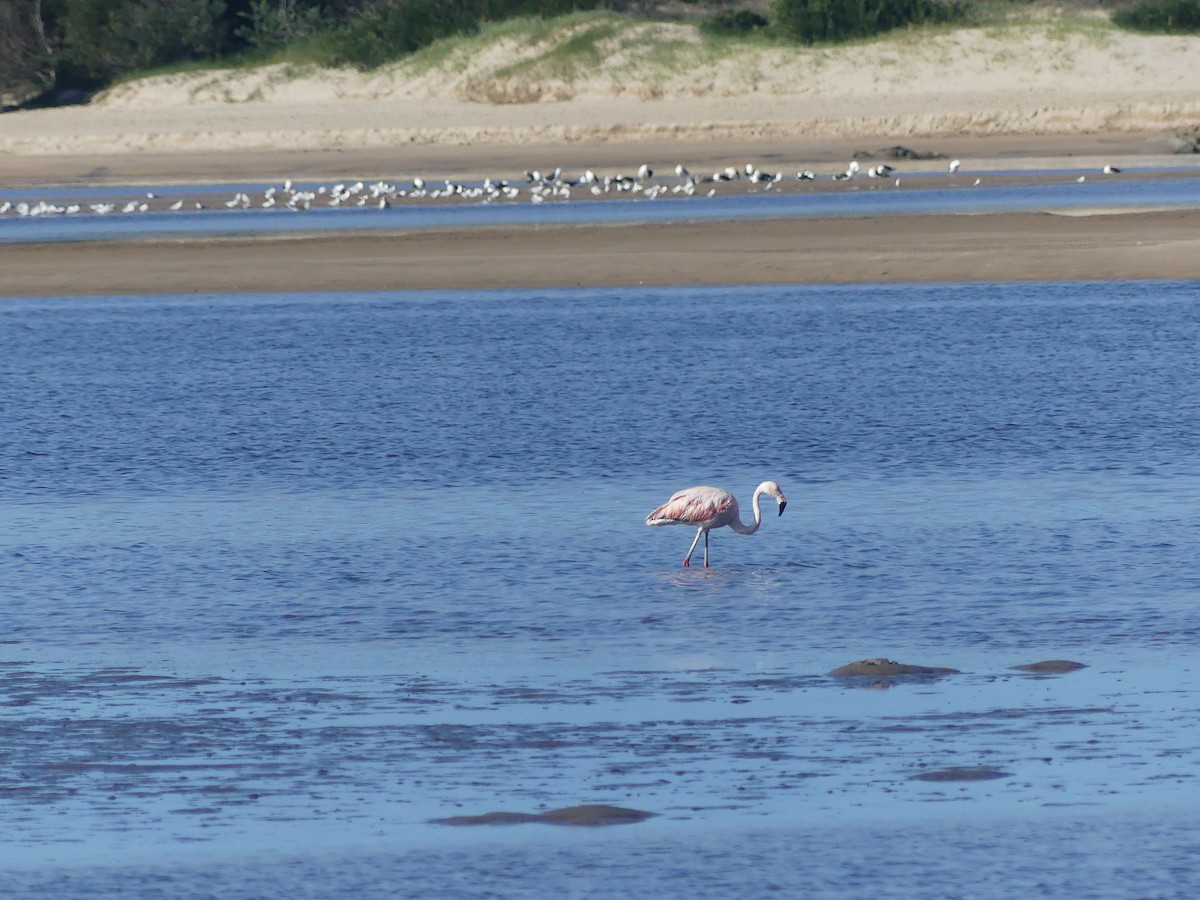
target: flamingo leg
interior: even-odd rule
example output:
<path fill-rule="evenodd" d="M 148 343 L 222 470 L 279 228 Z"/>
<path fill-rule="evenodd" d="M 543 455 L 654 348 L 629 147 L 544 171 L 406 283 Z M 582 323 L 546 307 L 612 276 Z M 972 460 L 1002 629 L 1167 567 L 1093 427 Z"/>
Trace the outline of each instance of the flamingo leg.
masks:
<path fill-rule="evenodd" d="M 704 534 L 706 539 L 706 546 L 705 563 L 707 566 L 707 532 L 701 527 L 697 532 L 695 537 L 683 562 L 683 566 L 690 567 L 690 559 L 699 541 L 701 534 Z"/>

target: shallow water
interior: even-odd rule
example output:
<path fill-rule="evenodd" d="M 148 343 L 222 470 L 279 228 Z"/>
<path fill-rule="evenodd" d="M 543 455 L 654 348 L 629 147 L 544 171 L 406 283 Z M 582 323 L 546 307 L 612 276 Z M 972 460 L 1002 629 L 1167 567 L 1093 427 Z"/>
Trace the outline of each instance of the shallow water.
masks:
<path fill-rule="evenodd" d="M 194 896 L 359 889 L 383 895 L 403 880 L 407 894 L 694 893 L 706 883 L 861 893 L 882 889 L 990 894 L 1164 895 L 1191 876 L 1169 862 L 1193 846 L 1198 597 L 1199 284 L 1189 283 L 884 286 L 13 300 L 0 302 L 0 520 L 4 605 L 1 653 L 0 867 L 15 892 Z M 743 499 L 765 477 L 780 481 L 790 505 L 750 537 L 714 532 L 712 569 L 679 567 L 692 533 L 641 524 L 648 510 L 688 483 L 721 483 Z M 647 823 L 581 832 L 533 824 L 483 832 L 427 824 L 432 817 L 532 810 L 608 802 L 658 813 Z M 933 680 L 829 679 L 832 667 L 873 655 L 957 668 L 964 674 Z M 912 781 L 921 771 L 991 765 L 1008 777 L 972 783 Z M 1090 665 L 1063 677 L 1020 674 L 1007 667 L 1060 656 Z M 1075 890 L 1072 872 L 1092 864 L 1112 867 L 1100 891 Z M 996 874 L 994 854 L 1030 861 Z"/>
<path fill-rule="evenodd" d="M 1001 173 L 984 173 L 985 184 L 974 187 L 975 175 L 913 177 L 898 188 L 893 179 L 861 179 L 836 192 L 773 193 L 765 188 L 735 185 L 729 195 L 708 197 L 705 184 L 690 199 L 668 194 L 657 199 L 589 199 L 555 200 L 534 205 L 526 192 L 519 200 L 493 202 L 458 200 L 399 199 L 389 209 L 331 207 L 319 204 L 303 214 L 279 207 L 226 210 L 223 205 L 240 189 L 260 199 L 266 184 L 223 186 L 219 194 L 204 194 L 209 210 L 165 212 L 173 199 L 196 199 L 192 189 L 155 185 L 154 209 L 144 213 L 19 216 L 12 212 L 0 217 L 0 243 L 132 239 L 144 239 L 169 235 L 218 236 L 327 232 L 339 230 L 376 231 L 488 226 L 701 221 L 733 221 L 768 218 L 798 218 L 1022 212 L 1196 208 L 1200 203 L 1200 181 L 1191 170 L 1149 170 L 1108 177 L 1089 173 L 1091 179 L 1079 184 L 1073 171 L 1055 172 L 1056 180 L 1012 185 L 989 183 Z M 56 191 L 34 195 L 26 191 L 0 194 L 0 199 L 57 201 Z M 103 189 L 105 197 L 125 200 L 145 198 L 145 185 L 114 195 L 111 186 Z M 86 203 L 90 188 L 70 195 Z"/>

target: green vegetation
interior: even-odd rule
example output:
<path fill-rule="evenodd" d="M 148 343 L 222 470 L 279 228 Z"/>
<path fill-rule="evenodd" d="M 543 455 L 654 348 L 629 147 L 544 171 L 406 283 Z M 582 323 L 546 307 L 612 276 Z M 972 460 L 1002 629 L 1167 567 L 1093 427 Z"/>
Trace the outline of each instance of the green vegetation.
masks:
<path fill-rule="evenodd" d="M 225 5 L 221 0 L 146 0 L 127 4 L 120 0 L 95 0 L 87 3 L 66 4 L 60 21 L 62 40 L 58 53 L 60 64 L 71 67 L 79 76 L 101 83 L 127 71 L 148 69 L 182 61 L 215 58 L 222 46 L 221 19 Z"/>
<path fill-rule="evenodd" d="M 287 46 L 310 41 L 330 27 L 331 23 L 327 15 L 319 5 L 299 6 L 296 0 L 250 0 L 248 8 L 240 14 L 244 23 L 234 29 L 234 35 L 249 48 L 265 51 L 276 51 Z"/>
<path fill-rule="evenodd" d="M 774 0 L 771 7 L 772 24 L 784 37 L 804 43 L 833 42 L 865 37 L 905 26 L 965 21 L 970 13 L 967 4 L 956 0 Z"/>
<path fill-rule="evenodd" d="M 745 0 L 746 7 L 729 6 L 725 0 L 690 0 L 684 4 L 653 0 L 0 0 L 0 101 L 70 88 L 90 90 L 153 71 L 178 71 L 215 64 L 225 67 L 283 61 L 294 66 L 349 66 L 367 70 L 401 59 L 418 70 L 449 63 L 466 66 L 462 53 L 478 52 L 477 33 L 499 42 L 512 36 L 531 51 L 499 75 L 528 79 L 569 79 L 618 51 L 628 58 L 646 58 L 645 41 L 652 41 L 655 60 L 673 70 L 697 64 L 694 37 L 667 38 L 626 23 L 680 15 L 699 27 L 709 54 L 735 50 L 748 39 L 769 44 L 825 44 L 865 38 L 895 29 L 947 24 L 976 25 L 1019 17 L 1028 6 L 1009 0 L 769 0 Z M 1200 0 L 1127 0 L 1133 4 L 1115 13 L 1114 20 L 1121 27 L 1158 32 L 1200 31 Z M 622 76 L 637 79 L 636 66 Z M 565 31 L 567 40 L 546 40 Z M 506 87 L 481 86 L 482 93 Z"/>
<path fill-rule="evenodd" d="M 370 0 L 355 15 L 323 36 L 320 43 L 325 49 L 324 62 L 333 66 L 352 66 L 364 69 L 370 69 L 404 56 L 453 34 L 466 33 L 478 28 L 479 20 L 473 3 L 441 0 Z"/>
<path fill-rule="evenodd" d="M 274 58 L 331 66 L 354 66 L 366 70 L 403 57 L 450 35 L 474 33 L 484 24 L 520 16 L 549 17 L 597 7 L 599 0 L 0 0 L 0 92 L 19 95 L 54 88 L 96 88 L 130 75 L 197 60 L 227 64 L 244 59 L 256 62 Z"/>
<path fill-rule="evenodd" d="M 748 9 L 738 8 L 723 10 L 708 18 L 701 23 L 701 30 L 707 34 L 719 36 L 746 36 L 770 27 L 770 21 L 758 13 Z"/>
<path fill-rule="evenodd" d="M 1118 11 L 1113 17 L 1113 22 L 1119 26 L 1133 30 L 1154 33 L 1200 33 L 1200 0 L 1142 0 L 1134 5 Z"/>

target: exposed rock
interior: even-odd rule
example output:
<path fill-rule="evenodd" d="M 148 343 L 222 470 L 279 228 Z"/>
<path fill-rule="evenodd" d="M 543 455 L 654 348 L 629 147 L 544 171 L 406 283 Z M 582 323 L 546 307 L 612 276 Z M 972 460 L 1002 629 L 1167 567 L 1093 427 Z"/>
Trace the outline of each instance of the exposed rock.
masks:
<path fill-rule="evenodd" d="M 913 150 L 903 146 L 897 145 L 892 147 L 882 148 L 878 153 L 885 158 L 900 160 L 916 160 L 939 159 L 945 158 L 947 154 L 931 151 L 923 152 Z"/>
<path fill-rule="evenodd" d="M 540 820 L 555 824 L 596 826 L 600 825 L 623 824 L 639 822 L 654 816 L 654 813 L 639 810 L 608 805 L 580 805 L 545 812 L 541 815 Z"/>
<path fill-rule="evenodd" d="M 901 663 L 883 658 L 875 658 L 853 662 L 835 669 L 828 674 L 835 677 L 882 676 L 937 676 L 961 673 L 954 668 L 932 667 Z"/>
<path fill-rule="evenodd" d="M 880 158 L 894 160 L 917 160 L 944 159 L 946 154 L 934 152 L 922 152 L 900 145 L 888 146 L 873 152 L 860 150 L 856 150 L 851 156 L 856 159 L 869 159 Z"/>
<path fill-rule="evenodd" d="M 1177 134 L 1172 136 L 1170 140 L 1170 145 L 1173 153 L 1180 154 L 1189 154 L 1200 153 L 1200 132 L 1186 134 Z"/>
<path fill-rule="evenodd" d="M 1015 670 L 1038 673 L 1063 673 L 1075 671 L 1088 667 L 1084 664 L 1072 661 L 1055 659 L 1014 666 L 1010 667 Z"/>

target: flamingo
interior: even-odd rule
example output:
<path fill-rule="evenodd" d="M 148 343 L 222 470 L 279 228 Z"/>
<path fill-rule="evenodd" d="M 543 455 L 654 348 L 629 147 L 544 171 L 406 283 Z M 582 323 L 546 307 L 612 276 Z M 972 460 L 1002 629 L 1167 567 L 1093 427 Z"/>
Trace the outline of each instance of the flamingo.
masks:
<path fill-rule="evenodd" d="M 704 567 L 709 567 L 708 534 L 711 529 L 729 525 L 736 533 L 749 535 L 756 532 L 761 524 L 760 498 L 766 493 L 778 502 L 778 514 L 782 515 L 788 501 L 775 481 L 764 481 L 754 491 L 752 503 L 754 514 L 753 525 L 746 525 L 741 521 L 737 499 L 729 492 L 717 487 L 699 486 L 688 488 L 675 493 L 666 503 L 652 511 L 646 518 L 646 525 L 653 526 L 680 524 L 690 525 L 699 528 L 682 565 L 690 567 L 690 560 L 702 534 L 705 540 Z"/>

